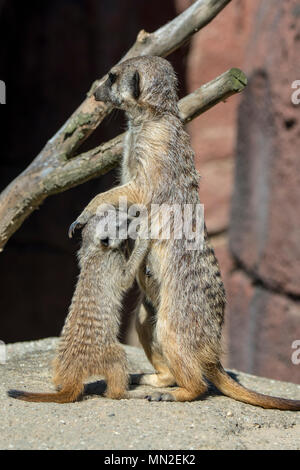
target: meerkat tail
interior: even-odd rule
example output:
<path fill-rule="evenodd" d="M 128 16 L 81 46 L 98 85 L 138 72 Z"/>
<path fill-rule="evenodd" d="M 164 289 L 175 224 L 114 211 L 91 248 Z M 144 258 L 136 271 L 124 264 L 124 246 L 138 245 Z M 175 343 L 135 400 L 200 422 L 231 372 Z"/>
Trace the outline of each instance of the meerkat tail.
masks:
<path fill-rule="evenodd" d="M 300 411 L 300 400 L 294 400 L 266 395 L 250 390 L 233 380 L 223 368 L 222 365 L 214 369 L 208 377 L 215 386 L 225 395 L 238 401 L 269 409 L 273 409 L 297 411 Z"/>
<path fill-rule="evenodd" d="M 83 384 L 79 384 L 74 386 L 67 386 L 58 392 L 52 393 L 34 393 L 16 390 L 10 390 L 7 392 L 9 397 L 25 401 L 34 402 L 43 402 L 66 403 L 75 402 L 83 392 Z"/>

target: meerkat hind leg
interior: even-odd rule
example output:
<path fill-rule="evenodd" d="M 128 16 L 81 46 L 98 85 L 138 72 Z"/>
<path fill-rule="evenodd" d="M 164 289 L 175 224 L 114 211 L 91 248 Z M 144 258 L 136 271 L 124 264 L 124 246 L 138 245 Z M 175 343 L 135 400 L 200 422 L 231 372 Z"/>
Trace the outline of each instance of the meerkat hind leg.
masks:
<path fill-rule="evenodd" d="M 188 363 L 184 358 L 174 343 L 172 346 L 172 341 L 168 341 L 167 347 L 163 348 L 166 355 L 166 361 L 175 380 L 178 386 L 179 387 L 167 393 L 162 393 L 156 392 L 152 394 L 149 394 L 145 397 L 150 401 L 179 401 L 181 402 L 194 400 L 202 395 L 206 392 L 208 387 L 201 372 L 200 361 L 198 362 L 196 358 L 192 359 L 190 356 Z"/>
<path fill-rule="evenodd" d="M 116 366 L 111 368 L 110 370 L 106 372 L 107 390 L 106 388 L 105 397 L 110 398 L 117 399 L 126 398 L 127 395 L 128 377 L 122 366 L 116 364 Z"/>
<path fill-rule="evenodd" d="M 120 344 L 116 344 L 110 346 L 106 348 L 105 355 L 105 366 L 101 371 L 105 377 L 107 384 L 107 388 L 105 394 L 107 398 L 119 399 L 127 397 L 128 381 L 128 373 L 127 358 L 126 354 L 124 350 Z"/>
<path fill-rule="evenodd" d="M 152 355 L 151 359 L 151 363 L 152 363 L 157 373 L 152 373 L 134 374 L 131 379 L 131 384 L 149 385 L 155 387 L 162 387 L 175 386 L 176 382 L 174 377 L 165 363 L 162 356 L 156 353 Z"/>
<path fill-rule="evenodd" d="M 151 363 L 156 371 L 156 373 L 152 373 L 136 374 L 132 375 L 131 380 L 132 384 L 148 385 L 156 387 L 161 387 L 172 386 L 176 384 L 175 378 L 170 371 L 162 354 L 159 352 L 154 344 L 154 338 L 153 340 L 155 325 L 151 316 L 151 312 L 146 310 L 144 305 L 141 305 L 136 320 L 136 328 L 140 342 L 150 363 Z"/>

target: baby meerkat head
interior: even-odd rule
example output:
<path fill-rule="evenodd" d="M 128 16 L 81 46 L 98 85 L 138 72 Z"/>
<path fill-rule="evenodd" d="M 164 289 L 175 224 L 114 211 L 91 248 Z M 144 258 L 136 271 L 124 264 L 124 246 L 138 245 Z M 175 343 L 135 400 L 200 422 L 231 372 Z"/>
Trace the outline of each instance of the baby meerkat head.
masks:
<path fill-rule="evenodd" d="M 101 101 L 112 104 L 115 107 L 125 110 L 128 114 L 133 116 L 144 111 L 151 112 L 157 114 L 167 112 L 178 114 L 177 101 L 177 79 L 173 68 L 169 62 L 161 57 L 151 56 L 142 56 L 127 60 L 112 68 L 108 75 L 108 78 L 95 91 L 94 96 L 97 101 Z"/>
<path fill-rule="evenodd" d="M 84 227 L 82 231 L 82 244 L 80 252 L 80 259 L 84 258 L 96 253 L 100 256 L 101 252 L 103 254 L 109 250 L 123 250 L 128 236 L 127 233 L 128 225 L 132 219 L 126 212 L 118 211 L 108 208 L 108 209 L 92 217 Z"/>

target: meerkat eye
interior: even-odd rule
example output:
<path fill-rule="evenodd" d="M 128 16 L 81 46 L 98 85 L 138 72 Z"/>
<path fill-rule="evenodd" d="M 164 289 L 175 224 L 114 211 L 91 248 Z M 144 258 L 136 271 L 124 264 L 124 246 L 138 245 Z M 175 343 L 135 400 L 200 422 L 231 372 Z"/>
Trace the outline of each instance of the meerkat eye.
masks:
<path fill-rule="evenodd" d="M 109 246 L 109 238 L 107 237 L 106 239 L 102 239 L 101 242 L 102 245 L 106 247 Z"/>
<path fill-rule="evenodd" d="M 115 73 L 109 72 L 108 77 L 109 82 L 110 86 L 114 84 L 117 78 L 117 75 Z"/>
<path fill-rule="evenodd" d="M 132 88 L 132 93 L 134 98 L 137 99 L 139 98 L 140 94 L 140 77 L 138 71 L 136 71 L 133 76 L 132 79 L 132 84 L 131 82 Z"/>

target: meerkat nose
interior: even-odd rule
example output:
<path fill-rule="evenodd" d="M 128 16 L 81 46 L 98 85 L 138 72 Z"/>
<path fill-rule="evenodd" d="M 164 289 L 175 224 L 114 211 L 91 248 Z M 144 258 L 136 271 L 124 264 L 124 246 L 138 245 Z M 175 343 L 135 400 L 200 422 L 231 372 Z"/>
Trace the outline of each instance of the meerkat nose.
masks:
<path fill-rule="evenodd" d="M 96 101 L 103 101 L 103 102 L 107 101 L 109 97 L 108 96 L 107 87 L 104 85 L 100 85 L 95 91 L 93 94 Z"/>
<path fill-rule="evenodd" d="M 99 101 L 99 88 L 97 88 L 95 92 L 93 94 L 96 101 Z"/>

